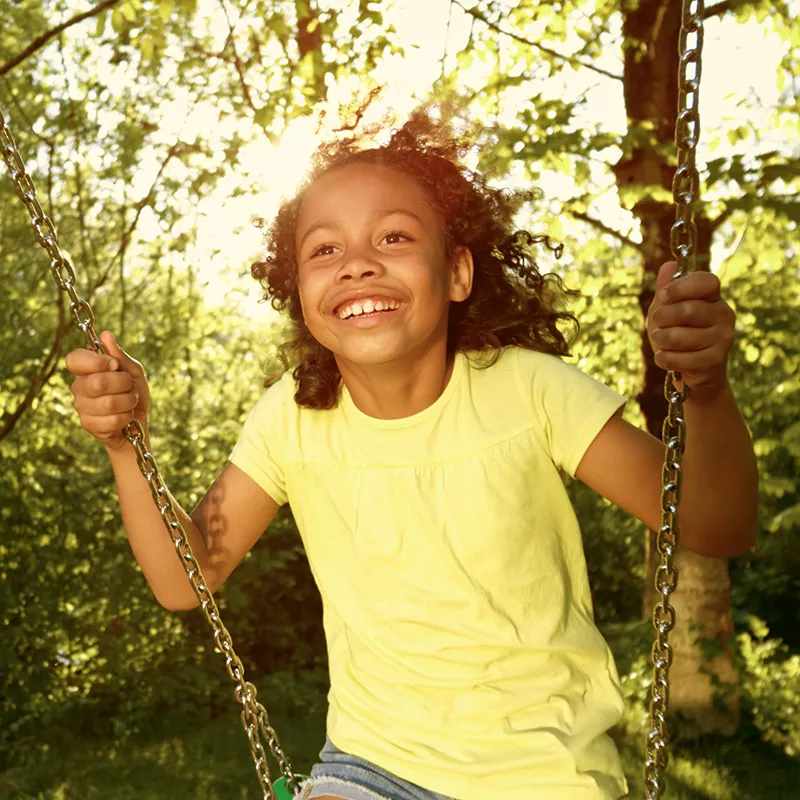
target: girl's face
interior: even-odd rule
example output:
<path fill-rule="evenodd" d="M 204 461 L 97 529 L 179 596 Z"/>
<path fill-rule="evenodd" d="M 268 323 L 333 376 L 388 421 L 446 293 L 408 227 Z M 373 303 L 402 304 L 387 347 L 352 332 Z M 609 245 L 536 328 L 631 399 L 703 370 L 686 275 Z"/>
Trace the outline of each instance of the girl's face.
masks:
<path fill-rule="evenodd" d="M 471 289 L 472 261 L 468 250 L 460 248 L 447 257 L 444 226 L 423 189 L 409 176 L 396 168 L 367 164 L 354 164 L 328 171 L 307 190 L 300 209 L 296 230 L 296 250 L 299 292 L 306 324 L 314 338 L 336 356 L 337 362 L 363 366 L 414 360 L 446 346 L 449 303 L 466 300 Z"/>

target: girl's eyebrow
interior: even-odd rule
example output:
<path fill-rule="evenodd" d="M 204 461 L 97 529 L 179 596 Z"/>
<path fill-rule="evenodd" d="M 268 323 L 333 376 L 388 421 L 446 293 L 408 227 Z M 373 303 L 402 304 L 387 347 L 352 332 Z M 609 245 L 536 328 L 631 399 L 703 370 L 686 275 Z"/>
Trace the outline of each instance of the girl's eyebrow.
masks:
<path fill-rule="evenodd" d="M 370 216 L 374 220 L 382 219 L 397 214 L 401 214 L 407 216 L 416 220 L 419 224 L 424 226 L 424 221 L 418 214 L 408 209 L 400 207 L 385 209 L 375 209 Z M 307 238 L 315 232 L 321 229 L 337 229 L 341 226 L 335 221 L 325 220 L 320 220 L 307 229 L 300 240 L 299 247 L 301 247 Z"/>

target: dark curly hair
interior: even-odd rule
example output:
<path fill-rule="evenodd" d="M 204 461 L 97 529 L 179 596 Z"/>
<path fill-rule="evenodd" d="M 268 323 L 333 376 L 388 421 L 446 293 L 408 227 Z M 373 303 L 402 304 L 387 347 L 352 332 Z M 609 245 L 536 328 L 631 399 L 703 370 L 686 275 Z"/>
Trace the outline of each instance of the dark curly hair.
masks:
<path fill-rule="evenodd" d="M 298 405 L 315 409 L 329 409 L 337 406 L 342 380 L 333 354 L 314 339 L 304 322 L 296 276 L 295 230 L 300 207 L 308 187 L 324 173 L 351 164 L 373 164 L 395 168 L 410 176 L 424 189 L 443 223 L 448 254 L 459 245 L 470 249 L 474 263 L 473 288 L 468 300 L 451 304 L 448 323 L 448 352 L 482 353 L 481 367 L 495 362 L 502 347 L 511 345 L 561 356 L 566 355 L 579 327 L 575 316 L 564 308 L 566 299 L 574 293 L 566 289 L 557 274 L 541 275 L 532 254 L 536 245 L 543 244 L 560 255 L 561 248 L 552 246 L 548 238 L 515 229 L 513 218 L 522 203 L 531 198 L 530 193 L 513 193 L 489 187 L 483 177 L 468 170 L 459 162 L 474 144 L 469 137 L 455 135 L 452 117 L 425 107 L 417 110 L 402 127 L 393 131 L 387 144 L 364 150 L 364 135 L 355 133 L 317 147 L 307 179 L 293 198 L 283 203 L 266 236 L 266 258 L 251 265 L 252 275 L 261 282 L 267 299 L 277 311 L 289 311 L 290 339 L 279 348 L 284 368 L 293 368 L 297 387 L 295 399 Z"/>

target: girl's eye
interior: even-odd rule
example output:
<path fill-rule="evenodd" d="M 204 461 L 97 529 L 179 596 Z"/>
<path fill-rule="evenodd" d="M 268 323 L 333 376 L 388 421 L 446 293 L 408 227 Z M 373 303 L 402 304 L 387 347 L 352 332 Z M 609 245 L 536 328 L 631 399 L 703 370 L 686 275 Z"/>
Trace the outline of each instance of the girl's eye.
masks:
<path fill-rule="evenodd" d="M 411 238 L 402 232 L 398 231 L 392 231 L 383 236 L 383 241 L 388 244 L 394 244 L 399 243 L 403 241 L 409 241 Z"/>
<path fill-rule="evenodd" d="M 324 244 L 314 249 L 311 254 L 312 258 L 316 257 L 321 256 L 331 255 L 334 251 L 334 245 Z"/>

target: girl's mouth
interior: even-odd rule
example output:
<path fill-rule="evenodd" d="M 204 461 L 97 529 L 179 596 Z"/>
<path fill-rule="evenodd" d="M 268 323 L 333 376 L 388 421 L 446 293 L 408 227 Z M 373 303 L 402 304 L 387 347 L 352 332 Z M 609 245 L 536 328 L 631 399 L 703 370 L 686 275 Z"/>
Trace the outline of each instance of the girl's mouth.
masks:
<path fill-rule="evenodd" d="M 403 305 L 400 301 L 386 297 L 376 296 L 350 301 L 346 301 L 335 309 L 334 314 L 337 320 L 351 327 L 362 328 L 373 327 L 391 319 L 400 311 Z"/>
<path fill-rule="evenodd" d="M 351 300 L 343 302 L 335 309 L 334 313 L 338 318 L 342 320 L 357 316 L 361 316 L 374 313 L 385 312 L 398 309 L 401 304 L 398 300 L 391 298 L 379 296 L 369 297 Z"/>
<path fill-rule="evenodd" d="M 380 310 L 374 310 L 344 317 L 335 316 L 335 319 L 340 323 L 349 327 L 360 329 L 367 328 L 371 328 L 394 320 L 402 309 L 398 307 Z"/>

